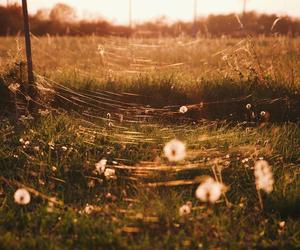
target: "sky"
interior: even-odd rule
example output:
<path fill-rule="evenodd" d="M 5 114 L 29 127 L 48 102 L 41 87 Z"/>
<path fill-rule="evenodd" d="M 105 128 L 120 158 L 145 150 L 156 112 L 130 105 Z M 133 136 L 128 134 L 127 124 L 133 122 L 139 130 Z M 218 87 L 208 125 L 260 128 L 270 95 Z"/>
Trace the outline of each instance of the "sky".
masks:
<path fill-rule="evenodd" d="M 116 23 L 123 24 L 128 23 L 129 17 L 129 1 L 132 1 L 132 16 L 133 22 L 140 22 L 149 20 L 166 15 L 168 21 L 182 20 L 187 21 L 193 19 L 194 13 L 194 2 L 197 1 L 197 16 L 206 16 L 210 14 L 218 13 L 241 12 L 243 8 L 243 0 L 27 0 L 30 13 L 35 13 L 37 9 L 44 8 L 50 8 L 59 2 L 65 3 L 77 9 L 77 15 L 81 18 L 91 19 L 99 17 L 105 18 Z M 300 0 L 247 0 L 247 10 L 255 10 L 259 12 L 276 13 L 280 15 L 287 14 L 300 17 Z M 6 4 L 8 1 L 13 2 L 21 2 L 21 0 L 0 0 L 0 4 Z"/>

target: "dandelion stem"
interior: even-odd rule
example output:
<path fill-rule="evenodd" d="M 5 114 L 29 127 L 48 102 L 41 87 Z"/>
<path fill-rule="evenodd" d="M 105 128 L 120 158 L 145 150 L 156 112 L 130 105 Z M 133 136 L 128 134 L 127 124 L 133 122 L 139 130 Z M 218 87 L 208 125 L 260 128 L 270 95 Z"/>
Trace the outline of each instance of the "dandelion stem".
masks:
<path fill-rule="evenodd" d="M 263 202 L 261 194 L 259 189 L 257 189 L 257 192 L 258 196 L 261 209 L 262 211 L 264 209 L 263 204 Z"/>

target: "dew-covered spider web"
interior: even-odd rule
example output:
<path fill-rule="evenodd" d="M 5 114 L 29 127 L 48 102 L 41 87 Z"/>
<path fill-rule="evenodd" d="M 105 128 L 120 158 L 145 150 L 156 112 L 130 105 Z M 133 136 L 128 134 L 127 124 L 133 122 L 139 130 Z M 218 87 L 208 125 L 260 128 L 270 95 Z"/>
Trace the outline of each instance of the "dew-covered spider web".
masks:
<path fill-rule="evenodd" d="M 225 47 L 222 40 L 216 40 L 213 44 L 205 43 L 204 39 L 189 39 L 185 38 L 169 39 L 128 39 L 108 38 L 102 39 L 94 37 L 86 38 L 40 38 L 34 37 L 33 51 L 37 58 L 35 62 L 40 62 L 39 69 L 35 74 L 37 87 L 40 97 L 37 102 L 41 112 L 66 113 L 71 114 L 79 125 L 77 132 L 86 138 L 86 144 L 95 145 L 101 143 L 96 139 L 100 136 L 107 138 L 113 143 L 119 144 L 125 147 L 142 144 L 153 145 L 157 148 L 162 148 L 164 143 L 180 135 L 192 135 L 198 133 L 197 140 L 189 142 L 189 147 L 193 149 L 191 153 L 184 163 L 174 166 L 159 158 L 149 161 L 143 161 L 133 166 L 129 164 L 127 159 L 112 159 L 114 168 L 127 172 L 125 177 L 136 181 L 147 180 L 149 185 L 173 185 L 192 184 L 198 180 L 185 178 L 181 181 L 178 176 L 200 169 L 210 168 L 217 160 L 219 165 L 228 164 L 226 155 L 215 148 L 208 150 L 201 149 L 201 143 L 215 139 L 224 140 L 235 136 L 233 132 L 226 133 L 221 136 L 206 133 L 209 129 L 224 125 L 226 121 L 234 121 L 237 129 L 244 129 L 252 118 L 262 116 L 263 109 L 258 109 L 250 112 L 246 106 L 253 100 L 251 92 L 235 97 L 212 100 L 200 100 L 196 102 L 188 100 L 177 102 L 175 98 L 164 105 L 157 105 L 147 101 L 154 97 L 157 93 L 134 91 L 134 87 L 127 89 L 120 85 L 129 82 L 134 79 L 164 74 L 178 77 L 183 81 L 181 87 L 171 85 L 169 95 L 173 96 L 173 90 L 179 88 L 184 91 L 184 87 L 193 78 L 202 79 L 209 78 L 214 79 L 218 76 L 224 78 L 233 79 L 252 67 L 250 71 L 256 75 L 258 83 L 265 84 L 262 78 L 263 70 L 258 57 L 251 49 L 251 43 L 246 39 L 231 42 Z M 255 106 L 260 107 L 287 104 L 285 112 L 294 112 L 299 104 L 285 95 L 276 97 L 256 99 Z M 84 88 L 75 84 L 76 78 L 85 79 L 92 79 L 101 83 L 106 82 L 113 84 L 113 88 L 97 87 L 94 82 L 93 88 Z M 228 112 L 223 114 L 220 120 L 216 119 L 208 121 L 209 112 L 216 111 L 224 106 L 229 107 Z M 59 75 L 72 75 L 71 81 L 65 84 Z M 160 173 L 168 173 L 168 181 L 159 182 Z M 30 97 L 22 93 L 28 101 Z M 255 154 L 255 149 L 251 149 L 251 153 Z M 163 155 L 158 151 L 157 156 Z M 47 72 L 42 74 L 43 68 Z M 47 73 L 48 67 L 51 74 Z M 56 54 L 60 55 L 59 60 Z M 42 58 L 47 62 L 42 62 Z M 125 79 L 122 83 L 120 79 Z"/>

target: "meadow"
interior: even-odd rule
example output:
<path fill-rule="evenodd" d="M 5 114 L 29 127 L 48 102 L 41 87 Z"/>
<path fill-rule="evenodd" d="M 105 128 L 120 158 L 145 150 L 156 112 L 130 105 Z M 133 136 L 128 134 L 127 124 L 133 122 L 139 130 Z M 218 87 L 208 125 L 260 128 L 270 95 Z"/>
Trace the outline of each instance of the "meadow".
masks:
<path fill-rule="evenodd" d="M 21 37 L 0 38 L 0 249 L 300 249 L 300 125 L 300 39 L 285 37 L 250 37 L 241 39 L 223 38 L 218 39 L 190 38 L 186 37 L 149 39 L 136 38 L 64 37 L 32 37 L 34 68 L 38 93 L 36 114 L 32 116 L 26 112 L 27 95 L 22 87 L 26 82 L 26 68 L 24 64 L 24 43 Z M 198 187 L 209 176 L 224 186 L 221 197 L 216 202 L 203 202 L 194 195 Z M 257 189 L 255 171 L 256 162 L 264 160 L 271 166 L 274 179 L 272 193 Z M 171 162 L 166 156 L 165 145 L 175 138 L 186 144 L 186 156 L 179 161 Z M 25 188 L 30 194 L 30 204 L 20 206 L 13 196 L 18 188 Z M 104 158 L 107 172 L 101 170 Z"/>

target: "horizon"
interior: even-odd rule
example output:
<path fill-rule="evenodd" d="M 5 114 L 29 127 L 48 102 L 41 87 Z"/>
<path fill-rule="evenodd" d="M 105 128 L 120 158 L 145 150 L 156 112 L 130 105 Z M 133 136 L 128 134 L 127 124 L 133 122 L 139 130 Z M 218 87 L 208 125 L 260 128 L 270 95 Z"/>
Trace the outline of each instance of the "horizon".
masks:
<path fill-rule="evenodd" d="M 88 6 L 79 0 L 54 0 L 50 1 L 42 0 L 28 0 L 28 5 L 30 13 L 34 14 L 38 9 L 49 9 L 58 3 L 63 3 L 73 7 L 75 9 L 79 19 L 95 19 L 102 18 L 117 24 L 129 24 L 129 0 L 110 0 L 110 3 L 104 1 L 99 3 L 99 0 L 89 0 L 90 4 Z M 181 0 L 154 0 L 150 1 L 132 0 L 132 19 L 133 23 L 138 23 L 153 20 L 162 17 L 171 22 L 178 21 L 191 21 L 195 16 L 194 6 L 195 2 L 194 0 L 189 0 L 184 2 Z M 259 13 L 275 14 L 280 15 L 287 15 L 295 17 L 300 17 L 300 4 L 298 0 L 266 0 L 263 2 L 260 0 L 248 0 L 246 11 L 255 11 Z M 243 0 L 228 0 L 224 1 L 220 4 L 219 0 L 198 0 L 196 15 L 198 17 L 204 17 L 213 14 L 241 13 L 243 10 Z M 8 0 L 0 0 L 0 5 L 5 5 L 8 3 L 18 3 L 18 1 Z M 118 9 L 114 8 L 118 4 Z M 179 14 L 177 11 L 181 10 Z"/>

